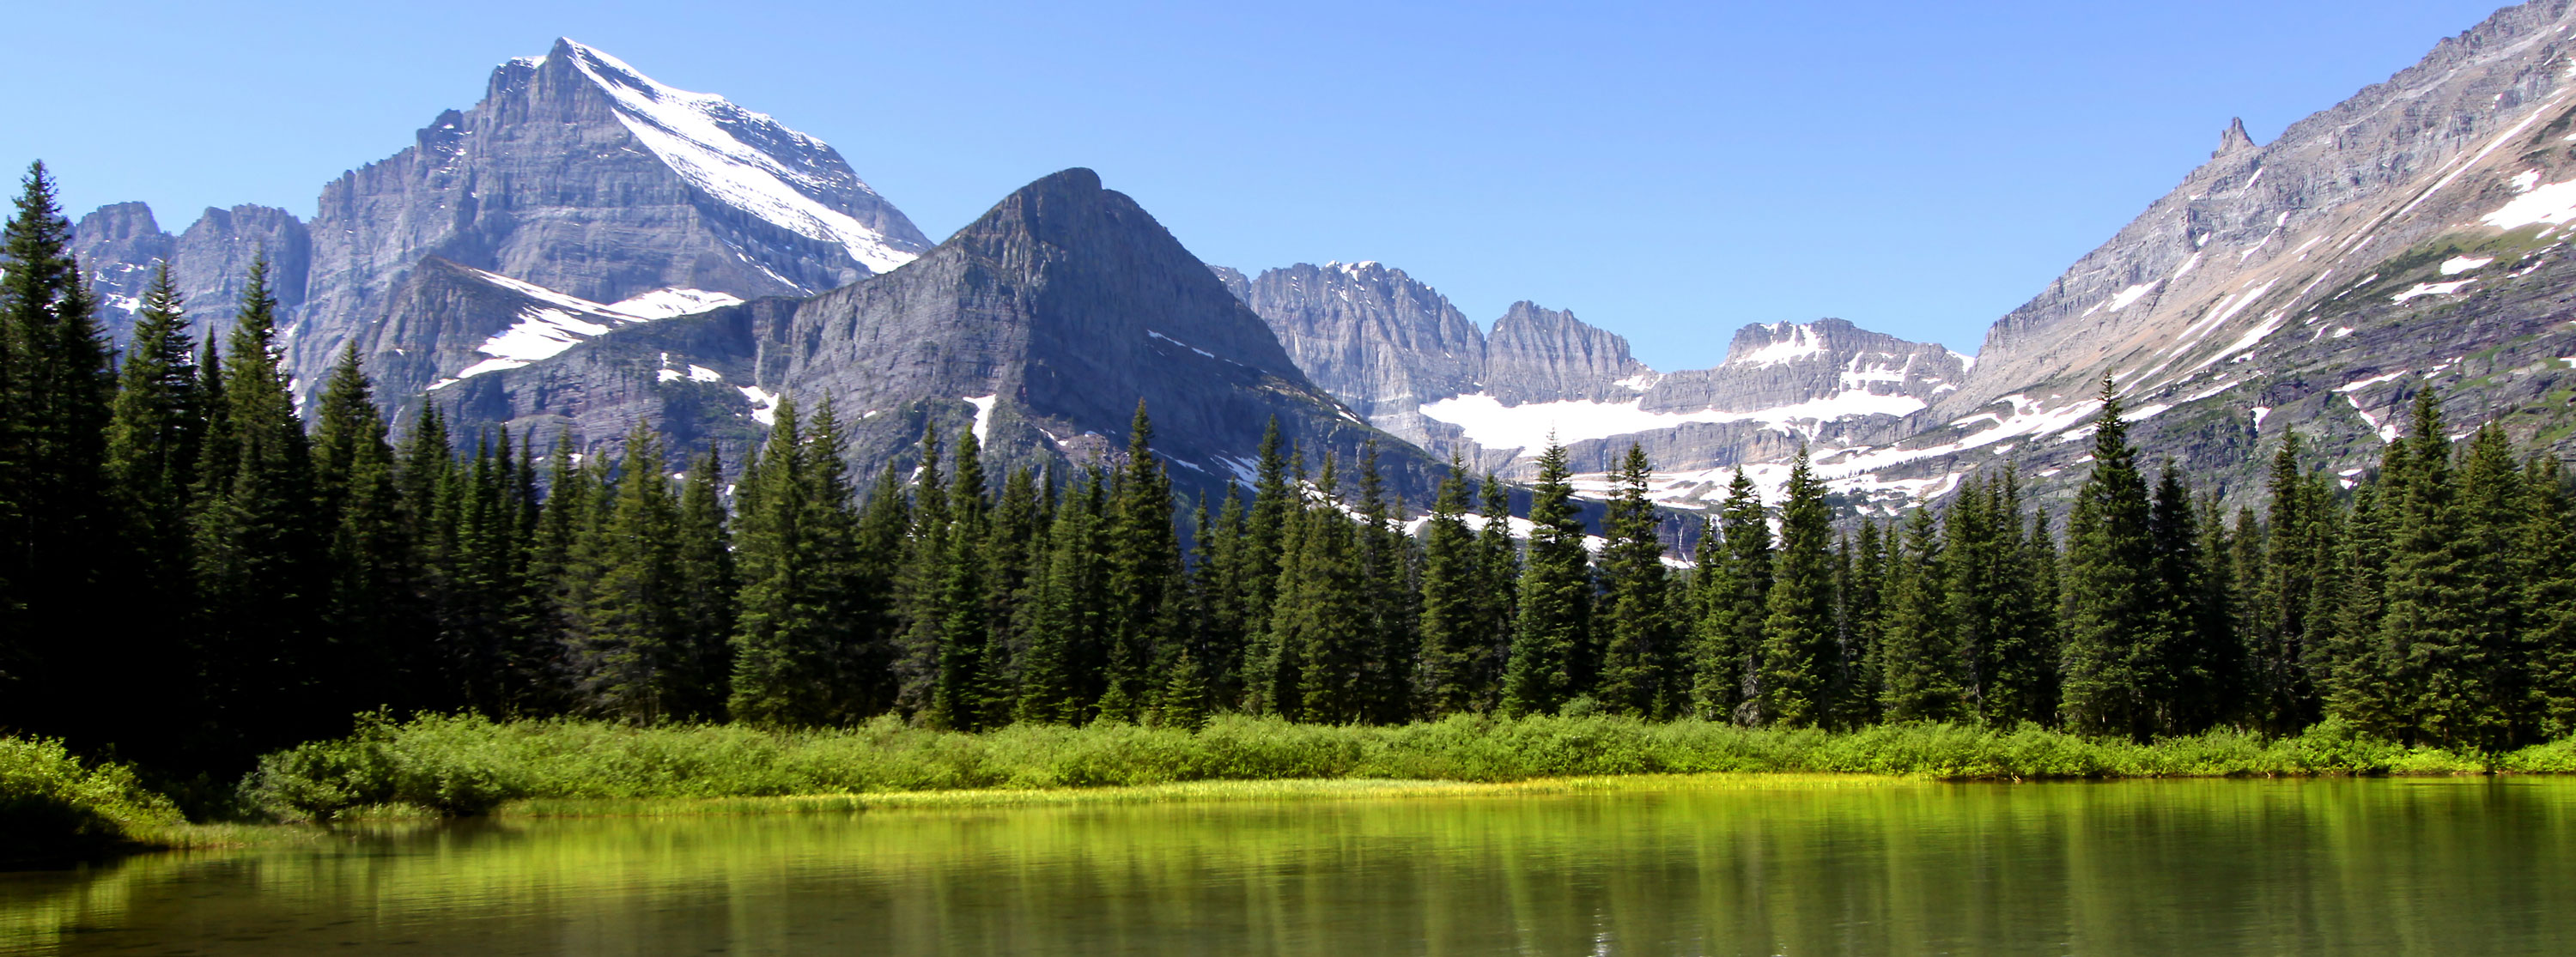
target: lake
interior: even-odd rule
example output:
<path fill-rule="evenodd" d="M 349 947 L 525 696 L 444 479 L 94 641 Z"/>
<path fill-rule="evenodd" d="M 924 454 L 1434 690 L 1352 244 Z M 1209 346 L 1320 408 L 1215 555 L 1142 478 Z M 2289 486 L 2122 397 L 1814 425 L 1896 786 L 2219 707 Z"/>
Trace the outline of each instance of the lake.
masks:
<path fill-rule="evenodd" d="M 144 856 L 77 871 L 0 874 L 0 953 L 312 954 L 339 951 L 491 957 L 525 954 L 1814 954 L 2537 953 L 2576 951 L 2576 779 L 2463 779 L 2130 781 L 2101 783 L 1695 782 L 1591 793 L 1076 806 L 690 818 L 506 820 L 357 834 L 305 846 Z"/>

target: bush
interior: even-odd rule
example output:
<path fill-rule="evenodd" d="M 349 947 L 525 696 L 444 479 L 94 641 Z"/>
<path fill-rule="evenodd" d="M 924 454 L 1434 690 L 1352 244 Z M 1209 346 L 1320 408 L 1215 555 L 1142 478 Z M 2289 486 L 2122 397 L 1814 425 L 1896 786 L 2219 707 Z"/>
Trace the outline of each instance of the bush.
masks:
<path fill-rule="evenodd" d="M 0 861 L 15 862 L 75 858 L 114 848 L 151 842 L 153 830 L 179 824 L 181 816 L 169 799 L 140 787 L 132 768 L 114 763 L 87 764 L 72 755 L 59 740 L 0 736 Z"/>
<path fill-rule="evenodd" d="M 972 789 L 1085 788 L 1218 780 L 1373 778 L 1499 782 L 1546 777 L 1709 772 L 1831 772 L 1983 779 L 2477 772 L 2481 758 L 2381 741 L 2332 720 L 2286 740 L 2226 730 L 2144 744 L 2078 736 L 2033 725 L 2004 729 L 1951 724 L 1893 724 L 1847 732 L 1748 728 L 1696 720 L 1654 723 L 1594 713 L 1505 719 L 1470 715 L 1393 727 L 1303 725 L 1246 716 L 1217 716 L 1198 731 L 1107 722 L 1088 726 L 1018 725 L 980 735 L 913 728 L 889 716 L 841 729 L 769 731 L 738 725 L 631 726 L 566 718 L 502 723 L 471 716 L 429 716 L 399 723 L 372 717 L 350 738 L 300 746 L 266 756 L 245 789 L 258 804 L 284 819 L 317 820 L 372 806 L 406 803 L 448 814 L 480 814 L 511 800 L 708 798 Z M 2576 769 L 2576 744 L 2519 751 L 2507 765 L 2530 770 Z"/>

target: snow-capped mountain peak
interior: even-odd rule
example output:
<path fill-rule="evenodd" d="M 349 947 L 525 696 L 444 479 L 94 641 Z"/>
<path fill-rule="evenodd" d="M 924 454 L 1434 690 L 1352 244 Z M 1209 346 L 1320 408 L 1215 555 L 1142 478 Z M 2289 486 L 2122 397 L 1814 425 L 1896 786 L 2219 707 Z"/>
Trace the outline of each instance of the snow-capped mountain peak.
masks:
<path fill-rule="evenodd" d="M 682 90 L 657 82 L 616 57 L 565 38 L 558 40 L 548 59 L 560 57 L 612 98 L 618 120 L 657 156 L 706 194 L 793 233 L 843 245 L 854 259 L 874 273 L 884 273 L 916 258 L 927 245 L 872 226 L 842 210 L 883 203 L 829 144 L 713 94 Z"/>

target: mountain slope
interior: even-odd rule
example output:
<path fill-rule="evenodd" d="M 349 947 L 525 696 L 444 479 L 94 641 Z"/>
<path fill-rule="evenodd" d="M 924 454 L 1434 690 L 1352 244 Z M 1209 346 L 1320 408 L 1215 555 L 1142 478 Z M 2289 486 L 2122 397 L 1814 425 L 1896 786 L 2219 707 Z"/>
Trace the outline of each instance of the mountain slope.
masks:
<path fill-rule="evenodd" d="M 602 51 L 560 39 L 545 56 L 513 60 L 495 69 L 480 104 L 439 115 L 404 151 L 346 174 L 324 188 L 311 223 L 260 206 L 210 211 L 179 238 L 161 233 L 142 204 L 117 204 L 85 217 L 75 233 L 94 276 L 112 296 L 136 297 L 153 259 L 169 258 L 197 315 L 222 323 L 253 253 L 268 250 L 288 320 L 290 370 L 309 393 L 341 348 L 356 341 L 371 355 L 439 353 L 454 343 L 388 336 L 378 328 L 445 329 L 460 318 L 405 313 L 427 301 L 415 294 L 414 270 L 431 268 L 431 285 L 453 277 L 423 263 L 431 257 L 593 303 L 614 303 L 652 294 L 698 300 L 810 295 L 897 267 L 931 246 L 907 218 L 865 184 L 832 146 L 716 96 L 668 88 Z M 107 314 L 111 332 L 123 333 L 131 306 Z M 515 312 L 460 320 L 477 327 L 508 322 Z"/>
<path fill-rule="evenodd" d="M 1221 494 L 1225 481 L 1248 480 L 1264 424 L 1276 416 L 1286 437 L 1315 457 L 1328 449 L 1347 463 L 1377 437 L 1391 486 L 1414 502 L 1426 501 L 1437 471 L 1428 456 L 1367 426 L 1302 374 L 1265 325 L 1142 208 L 1077 168 L 1030 183 L 913 264 L 809 299 L 764 299 L 688 317 L 613 329 L 543 359 L 434 390 L 430 396 L 468 422 L 508 423 L 543 440 L 566 428 L 585 449 L 609 445 L 638 417 L 657 422 L 680 439 L 717 440 L 738 462 L 753 434 L 748 427 L 776 396 L 791 395 L 810 410 L 828 399 L 851 426 L 851 458 L 862 470 L 911 465 L 925 429 L 949 438 L 970 425 L 982 436 L 992 465 L 1058 466 L 1110 460 L 1124 446 L 1130 416 L 1141 397 L 1154 417 L 1156 449 L 1183 490 Z"/>

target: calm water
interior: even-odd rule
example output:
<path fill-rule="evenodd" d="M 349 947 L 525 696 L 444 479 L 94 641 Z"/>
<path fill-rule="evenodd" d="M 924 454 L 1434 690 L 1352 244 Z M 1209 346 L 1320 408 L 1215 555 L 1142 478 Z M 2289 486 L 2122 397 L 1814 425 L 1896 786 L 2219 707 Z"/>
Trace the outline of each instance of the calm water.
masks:
<path fill-rule="evenodd" d="M 0 952 L 262 954 L 365 951 L 428 955 L 806 953 L 903 954 L 1106 954 L 2563 953 L 2576 951 L 2576 780 L 2450 780 L 1709 787 L 1593 795 L 1480 797 L 472 824 L 307 848 L 148 857 L 81 872 L 0 875 Z"/>

